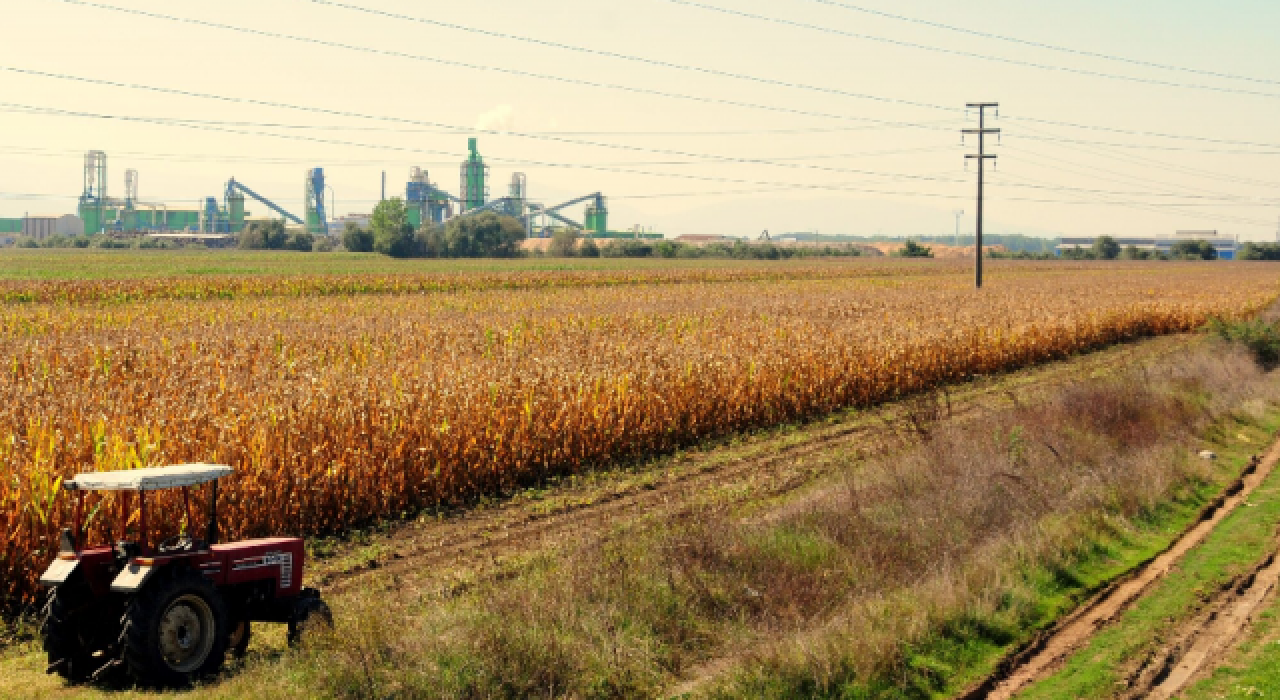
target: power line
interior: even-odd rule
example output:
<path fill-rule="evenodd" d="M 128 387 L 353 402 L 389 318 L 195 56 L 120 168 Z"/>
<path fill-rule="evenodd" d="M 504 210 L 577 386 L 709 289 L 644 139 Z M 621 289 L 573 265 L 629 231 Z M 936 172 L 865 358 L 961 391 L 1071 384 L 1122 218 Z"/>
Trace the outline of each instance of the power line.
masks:
<path fill-rule="evenodd" d="M 554 137 L 527 136 L 534 139 L 590 145 L 614 149 L 673 156 L 704 159 L 709 163 L 715 162 L 762 165 L 773 167 L 857 175 L 890 176 L 911 180 L 942 180 L 936 177 L 905 174 L 895 174 L 873 171 L 769 160 L 705 154 L 673 150 L 579 141 Z M 156 118 L 83 112 L 47 107 L 0 102 L 0 106 L 5 106 L 37 111 L 48 114 L 89 118 L 181 126 L 214 128 L 210 125 L 187 123 Z M 183 95 L 205 97 L 213 99 L 235 99 L 200 93 L 180 91 Z M 446 151 L 426 150 L 422 152 L 437 155 L 451 155 Z M 367 117 L 395 121 L 417 122 L 417 120 L 405 120 L 389 118 Z M 163 92 L 175 92 L 168 89 L 149 87 L 145 89 Z M 287 135 L 262 132 L 257 135 L 283 137 Z M 327 142 L 322 139 L 306 139 L 296 137 L 300 140 L 308 140 L 320 143 Z M 520 162 L 515 160 L 496 158 L 495 161 Z M 504 132 L 510 135 L 528 136 L 517 132 Z M 358 116 L 352 113 L 344 113 L 348 116 Z M 540 164 L 529 160 L 530 164 Z M 271 103 L 279 106 L 283 103 Z"/>
<path fill-rule="evenodd" d="M 851 38 L 882 43 L 901 47 L 1038 69 L 1069 73 L 1093 77 L 1184 89 L 1202 90 L 1275 99 L 1280 98 L 1280 94 L 1251 90 L 1184 83 L 1116 74 L 1086 69 L 1046 64 L 924 44 L 854 32 L 724 8 L 688 0 L 666 0 L 671 3 L 737 17 Z M 325 3 L 321 0 L 311 1 Z"/>
<path fill-rule="evenodd" d="M 852 186 L 865 183 L 838 183 L 816 184 L 786 183 L 674 173 L 667 173 L 594 165 L 578 165 L 519 159 L 494 159 L 513 163 L 563 169 L 580 169 L 707 182 L 762 186 L 775 189 L 802 191 L 825 191 L 870 194 L 897 197 L 921 197 L 937 199 L 964 199 L 964 196 L 914 191 L 868 189 Z M 166 125 L 199 130 L 234 134 L 263 136 L 308 142 L 404 152 L 452 155 L 439 151 L 326 139 L 294 134 L 275 134 L 268 132 L 256 132 L 177 122 L 157 122 Z M 1134 203 L 1087 200 L 1068 200 L 1022 197 L 994 197 L 999 201 L 1057 204 L 1122 206 L 1150 211 L 1161 211 L 1161 207 L 1182 206 L 1175 203 Z M 59 110 L 48 110 L 66 116 L 101 118 L 112 118 L 107 115 L 97 115 Z M 147 123 L 152 121 L 142 117 L 128 117 L 129 120 Z M 1257 224 L 1256 220 L 1238 219 L 1242 222 Z M 930 178 L 942 182 L 956 182 L 940 178 Z M 1209 218 L 1196 214 L 1187 214 L 1197 218 Z M 920 175 L 918 179 L 930 179 Z M 1218 221 L 1223 217 L 1211 217 Z"/>
<path fill-rule="evenodd" d="M 192 124 L 155 122 L 145 117 L 129 117 L 50 109 L 49 113 L 63 116 L 102 119 L 115 119 L 144 123 L 154 123 L 206 131 L 255 136 L 261 136 L 314 143 L 410 153 L 422 153 L 434 155 L 452 155 L 451 152 L 400 146 L 390 146 L 322 138 L 295 134 L 280 134 Z M 560 169 L 578 169 L 679 179 L 753 185 L 780 186 L 777 182 L 706 176 L 683 173 L 658 172 L 592 164 L 574 164 L 526 159 L 494 158 L 491 161 Z M 849 171 L 855 174 L 862 174 L 895 178 L 947 183 L 957 181 L 953 178 L 868 171 Z M 830 189 L 892 195 L 904 194 L 900 192 L 853 189 L 841 186 L 834 187 L 821 184 L 801 185 L 795 187 L 821 190 Z M 935 196 L 928 193 L 906 193 L 924 196 Z M 753 162 L 743 158 L 740 162 L 749 163 Z M 785 187 L 792 183 L 780 183 Z"/>
<path fill-rule="evenodd" d="M 1181 135 L 1155 131 L 1125 129 L 1035 118 L 1005 115 L 1005 119 L 1056 126 L 1137 136 L 1193 141 L 1228 145 L 1249 146 L 1272 149 L 1280 149 L 1280 144 L 1226 139 L 1196 136 Z"/>
<path fill-rule="evenodd" d="M 816 3 L 890 19 L 917 24 L 964 34 L 1080 56 L 1125 63 L 1138 66 L 1189 73 L 1211 77 L 1274 85 L 1280 85 L 1280 81 L 1253 77 L 1236 74 L 1179 66 L 1068 47 L 960 27 L 923 19 L 909 17 L 832 0 L 809 0 Z"/>
<path fill-rule="evenodd" d="M 425 56 L 234 26 L 203 20 L 167 15 L 79 0 L 56 0 L 65 3 L 224 30 L 392 57 L 429 62 L 477 70 L 496 72 L 569 84 L 713 104 L 815 117 L 857 121 L 900 127 L 934 128 L 917 122 L 899 122 L 825 113 L 678 93 L 529 72 L 509 68 L 472 64 Z M 1280 149 L 1280 145 L 1128 130 L 1027 117 L 1021 120 L 1052 125 L 1144 136 Z M 952 108 L 941 105 L 794 83 L 785 86 L 813 90 L 834 95 L 946 111 Z M 786 81 L 773 81 L 755 76 L 727 73 L 724 77 L 735 77 L 756 82 L 781 84 Z M 691 71 L 709 74 L 717 73 L 714 69 L 686 66 Z M 491 133 L 508 133 L 491 130 L 487 130 Z"/>
<path fill-rule="evenodd" d="M 1064 143 L 1078 145 L 1089 145 L 1134 150 L 1201 153 L 1206 154 L 1245 155 L 1272 156 L 1280 155 L 1280 151 L 1264 151 L 1241 149 L 1217 149 L 1195 148 L 1161 145 L 1109 142 L 1048 136 L 1036 136 L 1028 134 L 1020 134 L 1020 138 L 1037 141 Z"/>
<path fill-rule="evenodd" d="M 1043 142 L 1052 147 L 1061 143 L 1072 143 L 1083 148 L 1077 149 L 1107 159 L 1144 167 L 1154 166 L 1167 171 L 1176 171 L 1190 176 L 1260 187 L 1273 188 L 1280 187 L 1280 182 L 1269 181 L 1236 176 L 1151 158 L 1132 153 L 1103 150 L 1106 145 L 1094 142 L 1050 139 L 1020 133 L 1020 138 Z M 1038 131 L 1025 125 L 1021 128 Z"/>
<path fill-rule="evenodd" d="M 1167 171 L 1187 170 L 1185 166 L 1143 157 L 1131 153 L 1117 152 L 1082 143 L 1075 150 L 1084 153 L 1130 165 L 1137 165 L 1141 167 L 1148 168 L 1153 164 Z M 1247 184 L 1264 187 L 1276 187 L 1280 185 L 1264 181 L 1250 180 L 1205 170 L 1198 170 L 1202 177 L 1230 181 L 1236 184 Z M 1181 186 L 1153 178 L 1138 178 L 1132 175 L 1120 174 L 1130 179 L 1149 181 L 1176 187 Z M 1202 188 L 1190 188 L 1215 194 L 1226 194 L 1219 191 Z M 1033 127 L 1022 125 L 1020 128 L 1035 132 L 1039 131 Z M 1102 168 L 1091 166 L 1094 170 L 1119 174 Z M 1057 145 L 1050 142 L 1049 145 Z"/>
<path fill-rule="evenodd" d="M 562 77 L 507 68 L 487 66 L 332 41 L 236 26 L 209 21 L 150 12 L 79 0 L 56 0 L 69 4 L 206 27 L 347 50 L 409 59 L 477 70 L 489 71 L 572 84 L 623 90 L 668 97 L 676 94 L 672 93 Z M 718 77 L 735 79 L 773 86 L 809 91 L 850 98 L 933 110 L 954 111 L 946 106 L 787 81 L 777 80 L 701 67 L 668 63 L 640 57 L 626 57 L 632 60 Z M 412 20 L 417 18 L 387 14 L 393 18 Z M 346 6 L 346 9 L 360 9 L 355 6 Z M 606 53 L 582 49 L 591 53 Z M 620 58 L 625 55 L 617 54 L 611 56 Z"/>
<path fill-rule="evenodd" d="M 187 162 L 222 162 L 232 160 L 267 164 L 314 163 L 314 158 L 289 158 L 234 156 L 223 154 L 197 154 L 163 153 L 113 150 L 113 155 L 129 155 L 153 159 L 176 160 Z M 950 150 L 951 146 L 925 146 L 912 148 L 811 154 L 774 157 L 752 157 L 752 160 L 782 162 L 881 157 Z M 237 127 L 290 128 L 283 125 L 209 120 L 170 119 L 146 116 L 147 122 L 169 126 L 210 125 Z M 600 165 L 637 166 L 694 166 L 714 164 L 715 160 L 697 159 L 699 160 L 596 162 Z M 0 152 L 20 154 L 60 154 L 83 156 L 83 150 L 67 149 L 46 149 L 0 146 Z M 78 114 L 62 114 L 50 108 L 8 109 L 0 107 L 0 111 L 8 111 L 19 114 L 35 114 L 63 116 L 89 116 Z M 360 160 L 326 160 L 327 165 L 383 165 L 384 161 Z M 456 166 L 457 160 L 444 161 L 418 162 L 417 165 Z M 96 118 L 128 120 L 133 118 L 119 115 L 92 115 Z M 291 128 L 306 129 L 305 125 Z"/>

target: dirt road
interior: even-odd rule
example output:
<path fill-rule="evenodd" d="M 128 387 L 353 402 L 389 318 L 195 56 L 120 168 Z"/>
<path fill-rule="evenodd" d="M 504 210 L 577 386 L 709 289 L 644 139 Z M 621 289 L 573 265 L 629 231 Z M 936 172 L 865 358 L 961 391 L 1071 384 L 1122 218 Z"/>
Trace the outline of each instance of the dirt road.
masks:
<path fill-rule="evenodd" d="M 1021 690 L 1053 673 L 1075 652 L 1084 647 L 1097 631 L 1115 620 L 1165 577 L 1191 549 L 1197 547 L 1232 511 L 1241 506 L 1274 469 L 1280 458 L 1280 443 L 1275 444 L 1263 458 L 1254 457 L 1242 476 L 1205 509 L 1200 518 L 1161 554 L 1126 577 L 1112 584 L 1023 650 L 1008 658 L 995 675 L 957 697 L 967 700 L 1005 700 L 1015 697 Z M 1280 568 L 1273 555 L 1237 584 L 1222 592 L 1211 610 L 1185 626 L 1181 634 L 1135 674 L 1128 697 L 1169 698 L 1191 680 L 1212 656 L 1221 652 L 1238 634 L 1253 611 L 1280 578 Z"/>

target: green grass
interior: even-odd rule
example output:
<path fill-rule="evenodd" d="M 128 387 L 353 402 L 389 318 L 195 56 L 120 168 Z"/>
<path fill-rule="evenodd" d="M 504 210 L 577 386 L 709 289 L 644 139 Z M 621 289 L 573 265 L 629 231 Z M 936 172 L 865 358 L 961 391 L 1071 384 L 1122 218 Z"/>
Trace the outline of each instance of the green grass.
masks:
<path fill-rule="evenodd" d="M 1164 504 L 1132 527 L 1100 528 L 1076 553 L 1071 567 L 1028 567 L 1022 571 L 1022 581 L 995 611 L 962 614 L 946 621 L 938 631 L 904 650 L 905 663 L 892 677 L 863 679 L 850 672 L 848 680 L 833 687 L 818 688 L 810 678 L 750 671 L 731 680 L 731 684 L 712 692 L 712 696 L 726 700 L 748 689 L 752 697 L 783 699 L 796 697 L 892 700 L 920 700 L 949 697 L 990 674 L 1005 655 L 1057 621 L 1111 581 L 1160 554 L 1198 516 L 1202 507 L 1234 476 L 1225 468 L 1219 481 L 1204 484 L 1181 500 Z M 1237 460 L 1230 466 L 1238 471 L 1244 460 Z"/>
<path fill-rule="evenodd" d="M 571 270 L 626 270 L 743 267 L 771 268 L 791 264 L 813 264 L 814 260 L 771 261 L 598 258 L 554 259 L 543 258 L 442 260 L 438 259 L 398 260 L 372 253 L 308 253 L 269 251 L 211 250 L 5 249 L 0 249 L 0 280 L 81 279 L 128 279 L 241 275 L 264 275 L 273 276 L 473 272 Z"/>
<path fill-rule="evenodd" d="M 1134 519 L 1097 521 L 1083 530 L 1064 525 L 1077 550 L 1063 553 L 1058 565 L 1024 566 L 998 605 L 967 607 L 945 619 L 924 637 L 903 646 L 902 662 L 888 674 L 860 678 L 853 668 L 839 668 L 845 660 L 837 653 L 828 677 L 834 680 L 820 687 L 806 667 L 787 664 L 747 664 L 712 689 L 711 697 L 920 699 L 949 697 L 990 674 L 1005 655 L 1060 619 L 1111 581 L 1155 557 L 1196 520 L 1202 508 L 1241 472 L 1249 458 L 1269 444 L 1280 425 L 1280 407 L 1272 407 L 1258 420 L 1236 414 L 1211 426 L 1204 434 L 1207 444 L 1220 455 L 1210 479 Z M 1021 694 L 1019 698 L 1109 698 L 1126 663 L 1141 654 L 1166 624 L 1189 611 L 1196 596 L 1252 567 L 1272 542 L 1275 524 L 1280 521 L 1280 469 L 1253 494 L 1253 507 L 1242 507 L 1220 525 L 1205 545 L 1190 553 L 1181 568 L 1161 589 L 1130 611 L 1123 626 L 1106 630 L 1088 650 L 1077 655 L 1063 672 Z M 1243 686 L 1264 687 L 1262 677 L 1280 685 L 1280 672 L 1261 662 Z M 1267 647 L 1267 660 L 1280 659 L 1280 644 Z"/>
<path fill-rule="evenodd" d="M 1165 634 L 1194 612 L 1202 598 L 1256 564 L 1272 546 L 1276 524 L 1280 521 L 1280 470 L 1276 470 L 1254 493 L 1248 506 L 1242 506 L 1225 518 L 1200 546 L 1191 551 L 1168 576 L 1123 614 L 1119 621 L 1098 633 L 1085 648 L 1073 655 L 1061 670 L 1024 691 L 1019 697 L 1030 699 L 1109 698 L 1131 668 L 1156 646 Z M 1235 438 L 1216 446 L 1225 462 L 1237 470 L 1246 458 L 1268 442 L 1280 423 L 1273 414 L 1260 424 L 1236 426 L 1238 430 L 1221 431 L 1228 434 L 1243 433 L 1250 442 Z"/>

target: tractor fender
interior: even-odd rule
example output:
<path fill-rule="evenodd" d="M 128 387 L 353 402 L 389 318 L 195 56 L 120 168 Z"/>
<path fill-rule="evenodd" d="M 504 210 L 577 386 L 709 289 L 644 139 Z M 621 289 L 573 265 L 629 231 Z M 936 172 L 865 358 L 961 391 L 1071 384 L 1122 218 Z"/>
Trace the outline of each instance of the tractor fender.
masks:
<path fill-rule="evenodd" d="M 113 593 L 133 593 L 142 588 L 155 571 L 155 565 L 146 563 L 141 563 L 136 559 L 129 562 L 119 573 L 112 582 L 110 588 Z"/>
<path fill-rule="evenodd" d="M 60 556 L 54 560 L 39 579 L 39 583 L 43 586 L 52 588 L 66 583 L 79 566 L 79 558 L 64 558 Z"/>

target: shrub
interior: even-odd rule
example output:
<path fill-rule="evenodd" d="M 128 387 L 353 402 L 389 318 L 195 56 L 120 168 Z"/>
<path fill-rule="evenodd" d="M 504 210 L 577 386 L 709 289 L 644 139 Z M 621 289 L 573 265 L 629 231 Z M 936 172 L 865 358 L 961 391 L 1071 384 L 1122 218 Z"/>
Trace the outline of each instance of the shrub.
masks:
<path fill-rule="evenodd" d="M 561 230 L 555 232 L 552 236 L 552 240 L 547 250 L 547 254 L 556 257 L 571 257 L 575 256 L 579 242 L 581 238 L 581 233 L 575 230 Z"/>
<path fill-rule="evenodd" d="M 894 253 L 894 256 L 908 258 L 931 258 L 935 256 L 930 248 L 921 245 L 910 239 L 907 239 L 902 248 Z"/>
<path fill-rule="evenodd" d="M 612 240 L 600 250 L 603 257 L 626 257 L 630 258 L 649 257 L 653 252 L 653 246 L 641 240 L 634 239 Z"/>
<path fill-rule="evenodd" d="M 518 255 L 518 245 L 525 237 L 524 228 L 517 219 L 487 211 L 472 215 L 458 217 L 448 222 L 444 231 L 445 255 L 449 257 L 514 257 Z"/>
<path fill-rule="evenodd" d="M 353 222 L 348 221 L 345 225 L 342 237 L 342 242 L 345 249 L 351 252 L 373 252 L 373 235 L 371 231 L 363 229 Z"/>
<path fill-rule="evenodd" d="M 1274 368 L 1280 361 L 1280 329 L 1274 324 L 1260 319 L 1230 322 L 1214 318 L 1208 322 L 1207 331 L 1227 342 L 1240 345 L 1248 349 L 1258 363 L 1266 369 Z"/>
<path fill-rule="evenodd" d="M 238 236 L 238 247 L 247 250 L 276 250 L 285 248 L 289 241 L 289 236 L 282 221 L 272 220 L 271 221 L 255 222 L 248 225 Z"/>
<path fill-rule="evenodd" d="M 1195 241 L 1179 241 L 1172 246 L 1170 253 L 1171 257 L 1178 259 L 1191 260 L 1216 260 L 1218 256 L 1215 248 L 1205 240 L 1197 240 Z"/>

